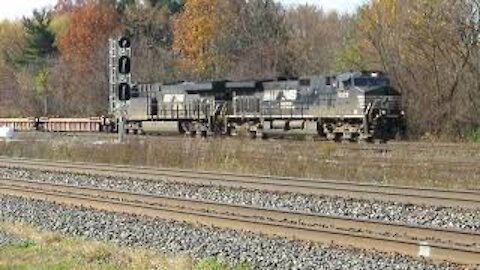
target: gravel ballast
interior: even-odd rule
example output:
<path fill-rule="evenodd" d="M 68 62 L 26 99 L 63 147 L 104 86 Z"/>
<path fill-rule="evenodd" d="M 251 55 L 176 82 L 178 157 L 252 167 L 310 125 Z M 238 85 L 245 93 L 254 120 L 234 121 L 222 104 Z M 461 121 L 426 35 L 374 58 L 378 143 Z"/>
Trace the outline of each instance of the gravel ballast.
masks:
<path fill-rule="evenodd" d="M 7 196 L 0 196 L 0 220 L 9 222 L 16 221 L 29 223 L 49 231 L 55 231 L 90 239 L 111 241 L 120 245 L 150 247 L 169 254 L 178 255 L 189 255 L 196 259 L 211 257 L 216 257 L 233 264 L 247 262 L 255 269 L 458 269 L 456 265 L 446 263 L 440 264 L 435 264 L 400 255 L 389 255 L 381 253 L 337 248 L 280 239 L 268 238 L 253 234 L 229 230 L 223 230 L 202 226 L 195 226 L 183 223 L 135 216 L 96 211 L 77 207 L 66 207 L 61 205 L 40 201 Z"/>
<path fill-rule="evenodd" d="M 22 178 L 52 183 L 91 187 L 150 194 L 237 204 L 314 213 L 324 215 L 367 219 L 394 222 L 405 224 L 476 231 L 480 231 L 480 209 L 467 209 L 410 204 L 372 200 L 365 200 L 291 193 L 281 193 L 228 187 L 197 185 L 171 182 L 162 180 L 154 181 L 139 179 L 119 178 L 76 174 L 20 169 L 0 168 L 0 177 Z"/>

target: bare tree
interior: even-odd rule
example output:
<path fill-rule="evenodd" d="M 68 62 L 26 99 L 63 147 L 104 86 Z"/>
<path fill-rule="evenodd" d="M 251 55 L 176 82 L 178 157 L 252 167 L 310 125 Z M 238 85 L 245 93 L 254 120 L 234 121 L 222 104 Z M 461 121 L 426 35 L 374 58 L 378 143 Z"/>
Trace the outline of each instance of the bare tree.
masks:
<path fill-rule="evenodd" d="M 377 0 L 362 11 L 357 28 L 361 32 L 365 40 L 359 40 L 360 45 L 367 43 L 360 52 L 367 54 L 371 51 L 375 52 L 373 60 L 392 75 L 398 87 L 403 93 L 408 115 L 410 130 L 418 134 L 428 132 L 438 135 L 446 135 L 461 136 L 467 132 L 480 126 L 480 121 L 476 115 L 478 106 L 479 81 L 478 72 L 479 64 L 478 45 L 478 0 L 461 0 L 419 1 Z"/>

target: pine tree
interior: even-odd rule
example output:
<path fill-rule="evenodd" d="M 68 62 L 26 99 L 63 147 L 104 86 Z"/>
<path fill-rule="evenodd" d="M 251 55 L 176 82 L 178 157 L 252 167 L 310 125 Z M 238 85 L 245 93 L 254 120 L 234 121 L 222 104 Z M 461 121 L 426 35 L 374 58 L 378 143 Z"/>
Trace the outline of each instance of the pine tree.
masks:
<path fill-rule="evenodd" d="M 25 17 L 22 21 L 26 37 L 26 45 L 22 55 L 17 62 L 22 66 L 26 66 L 32 64 L 41 67 L 44 65 L 44 61 L 49 57 L 53 56 L 57 51 L 55 44 L 55 33 L 50 29 L 50 25 L 52 17 L 51 12 L 45 9 L 41 10 L 34 10 L 32 18 Z"/>

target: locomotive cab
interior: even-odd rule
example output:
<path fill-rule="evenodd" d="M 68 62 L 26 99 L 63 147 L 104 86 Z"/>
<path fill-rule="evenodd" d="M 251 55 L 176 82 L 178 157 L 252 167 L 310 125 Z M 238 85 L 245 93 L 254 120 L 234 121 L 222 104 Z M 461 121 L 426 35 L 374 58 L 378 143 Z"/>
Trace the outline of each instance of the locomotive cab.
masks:
<path fill-rule="evenodd" d="M 401 93 L 391 86 L 389 78 L 384 74 L 380 72 L 364 72 L 352 74 L 349 80 L 343 82 L 344 86 L 352 91 L 354 89 L 359 92 L 358 97 L 358 108 L 364 113 L 364 134 L 366 138 L 376 138 L 385 140 L 390 139 L 402 132 L 403 122 L 403 111 L 401 111 Z"/>

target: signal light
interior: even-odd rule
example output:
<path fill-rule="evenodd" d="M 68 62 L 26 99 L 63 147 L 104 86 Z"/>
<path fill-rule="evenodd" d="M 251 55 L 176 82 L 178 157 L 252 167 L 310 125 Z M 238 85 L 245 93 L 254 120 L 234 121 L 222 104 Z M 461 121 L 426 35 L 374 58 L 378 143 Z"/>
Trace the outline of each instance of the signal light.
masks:
<path fill-rule="evenodd" d="M 130 100 L 131 96 L 131 88 L 129 84 L 127 83 L 120 83 L 118 87 L 118 99 L 121 101 L 126 101 Z"/>
<path fill-rule="evenodd" d="M 120 37 L 118 44 L 120 48 L 126 49 L 131 47 L 131 43 L 130 39 L 126 37 L 122 37 L 121 39 Z"/>
<path fill-rule="evenodd" d="M 131 69 L 131 61 L 129 57 L 127 56 L 121 56 L 118 61 L 119 73 L 125 75 L 130 73 Z"/>

